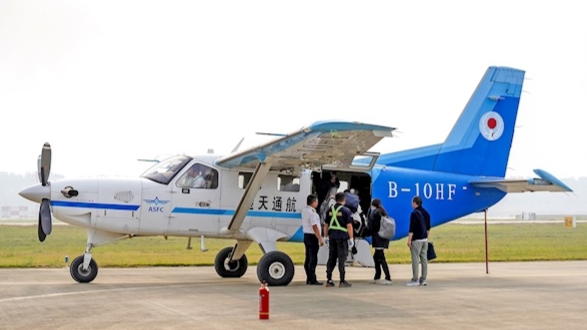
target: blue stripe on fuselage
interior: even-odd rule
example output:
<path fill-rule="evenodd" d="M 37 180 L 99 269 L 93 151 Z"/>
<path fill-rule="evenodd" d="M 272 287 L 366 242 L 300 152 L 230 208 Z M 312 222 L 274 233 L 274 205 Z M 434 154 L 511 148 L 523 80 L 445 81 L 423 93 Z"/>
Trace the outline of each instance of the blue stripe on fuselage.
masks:
<path fill-rule="evenodd" d="M 172 210 L 172 213 L 189 214 L 217 215 L 226 216 L 231 216 L 235 214 L 235 210 L 223 209 L 209 209 L 193 208 L 177 207 Z M 248 211 L 246 216 L 255 217 L 281 218 L 296 219 L 301 219 L 301 213 L 285 212 L 263 211 Z"/>
<path fill-rule="evenodd" d="M 62 201 L 51 201 L 51 205 L 55 207 L 84 208 L 114 210 L 122 210 L 135 211 L 139 209 L 140 205 L 104 204 L 106 203 L 75 202 Z M 187 214 L 216 215 L 227 216 L 231 216 L 235 214 L 235 210 L 221 209 L 207 209 L 193 208 L 177 207 L 172 210 L 172 213 Z M 301 213 L 287 212 L 263 211 L 248 211 L 247 216 L 254 217 L 278 218 L 297 219 L 301 219 Z"/>
<path fill-rule="evenodd" d="M 135 211 L 139 209 L 140 205 L 134 205 L 112 204 L 98 203 L 80 202 L 58 201 L 51 201 L 51 205 L 55 207 L 85 208 L 96 209 L 122 210 Z"/>

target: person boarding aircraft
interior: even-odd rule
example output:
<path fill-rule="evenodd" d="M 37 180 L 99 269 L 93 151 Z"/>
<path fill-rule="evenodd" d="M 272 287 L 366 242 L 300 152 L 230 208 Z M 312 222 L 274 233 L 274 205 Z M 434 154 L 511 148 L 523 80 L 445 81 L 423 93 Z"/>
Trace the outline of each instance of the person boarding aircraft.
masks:
<path fill-rule="evenodd" d="M 433 217 L 432 228 L 472 213 L 483 211 L 500 201 L 507 193 L 544 191 L 567 192 L 572 190 L 545 170 L 534 170 L 538 178 L 523 180 L 509 180 L 504 178 L 512 142 L 525 71 L 503 67 L 489 67 L 444 143 L 405 151 L 381 154 L 368 151 L 385 137 L 393 137 L 394 127 L 357 122 L 319 121 L 256 147 L 222 156 L 211 155 L 199 156 L 178 155 L 157 163 L 138 178 L 94 178 L 50 180 L 51 148 L 47 142 L 43 147 L 38 166 L 40 183 L 22 190 L 19 194 L 27 199 L 40 203 L 38 237 L 42 243 L 52 231 L 52 217 L 87 230 L 87 243 L 84 253 L 71 262 L 70 271 L 74 280 L 83 283 L 91 282 L 97 277 L 98 265 L 92 256 L 93 248 L 118 239 L 145 236 L 211 237 L 232 240 L 235 244 L 219 251 L 215 259 L 215 269 L 220 277 L 242 277 L 248 265 L 246 251 L 254 243 L 264 252 L 257 266 L 257 278 L 271 286 L 288 285 L 294 277 L 294 264 L 287 254 L 277 249 L 277 241 L 303 242 L 301 212 L 305 199 L 323 179 L 330 180 L 330 171 L 336 171 L 340 180 L 356 190 L 365 211 L 374 197 L 380 199 L 383 206 L 396 221 L 397 228 L 394 240 L 403 239 L 408 233 L 410 199 L 416 195 L 422 196 Z M 206 182 L 197 188 L 183 185 L 190 170 L 195 164 Z M 365 260 L 372 260 L 367 240 L 357 245 L 358 257 L 366 253 Z M 318 196 L 321 201 L 328 196 Z"/>

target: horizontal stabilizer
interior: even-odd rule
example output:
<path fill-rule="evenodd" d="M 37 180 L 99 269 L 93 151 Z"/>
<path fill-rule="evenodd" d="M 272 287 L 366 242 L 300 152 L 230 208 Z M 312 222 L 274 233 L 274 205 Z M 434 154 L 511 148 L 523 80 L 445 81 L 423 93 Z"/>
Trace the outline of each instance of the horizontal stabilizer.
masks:
<path fill-rule="evenodd" d="M 533 192 L 541 191 L 554 192 L 572 192 L 572 189 L 563 183 L 558 179 L 544 170 L 536 169 L 533 171 L 540 177 L 523 180 L 494 179 L 490 178 L 484 179 L 479 179 L 469 182 L 471 185 L 482 188 L 496 188 L 508 193 Z"/>

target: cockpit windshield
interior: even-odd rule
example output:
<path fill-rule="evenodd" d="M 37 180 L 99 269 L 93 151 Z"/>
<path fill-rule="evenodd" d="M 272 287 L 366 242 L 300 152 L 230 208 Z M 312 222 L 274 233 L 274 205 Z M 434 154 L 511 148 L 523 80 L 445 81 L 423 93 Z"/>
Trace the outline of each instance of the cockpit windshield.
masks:
<path fill-rule="evenodd" d="M 163 161 L 152 167 L 142 174 L 141 177 L 149 179 L 155 182 L 167 185 L 174 178 L 176 174 L 180 172 L 182 168 L 193 159 L 191 157 L 180 155 L 182 156 L 176 156 Z"/>

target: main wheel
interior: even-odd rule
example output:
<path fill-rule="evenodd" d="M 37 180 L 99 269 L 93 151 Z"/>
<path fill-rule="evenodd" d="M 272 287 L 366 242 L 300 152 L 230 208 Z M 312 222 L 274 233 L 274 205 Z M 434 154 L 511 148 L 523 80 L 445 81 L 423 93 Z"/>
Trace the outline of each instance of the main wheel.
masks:
<path fill-rule="evenodd" d="M 96 263 L 93 258 L 91 260 L 87 270 L 83 271 L 83 267 L 84 255 L 75 258 L 70 265 L 70 272 L 73 279 L 80 283 L 88 283 L 94 280 L 98 273 L 98 267 Z"/>
<path fill-rule="evenodd" d="M 293 262 L 287 254 L 279 251 L 272 251 L 267 253 L 261 258 L 257 267 L 257 274 L 259 281 L 263 282 L 264 281 L 270 286 L 287 286 L 293 279 L 295 270 Z"/>
<path fill-rule="evenodd" d="M 245 273 L 247 269 L 248 265 L 248 261 L 246 255 L 242 254 L 244 255 L 239 259 L 228 262 L 233 251 L 233 247 L 226 247 L 220 251 L 217 255 L 215 259 L 215 269 L 218 275 L 224 278 L 238 278 L 242 277 Z"/>

